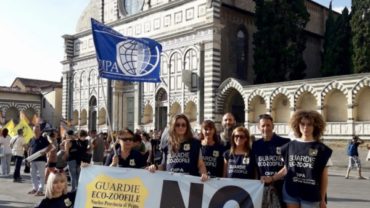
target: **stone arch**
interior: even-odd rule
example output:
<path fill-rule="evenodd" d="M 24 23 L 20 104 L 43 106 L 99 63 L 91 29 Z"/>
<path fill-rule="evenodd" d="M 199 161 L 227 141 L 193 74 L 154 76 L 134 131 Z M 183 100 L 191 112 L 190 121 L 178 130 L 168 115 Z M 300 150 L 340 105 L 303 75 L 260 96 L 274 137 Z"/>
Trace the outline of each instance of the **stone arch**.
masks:
<path fill-rule="evenodd" d="M 301 93 L 300 93 L 299 97 L 295 98 L 296 99 L 295 104 L 295 109 L 298 110 L 317 110 L 317 100 L 315 96 L 310 92 L 309 91 L 305 91 Z"/>
<path fill-rule="evenodd" d="M 194 71 L 198 69 L 199 61 L 199 51 L 196 47 L 192 46 L 185 51 L 183 58 L 184 69 L 187 70 Z M 194 53 L 195 54 L 191 54 L 193 51 Z M 190 53 L 190 56 L 189 58 L 188 56 Z"/>
<path fill-rule="evenodd" d="M 179 103 L 177 102 L 173 102 L 170 108 L 170 116 L 171 118 L 176 115 L 181 113 L 181 107 Z"/>
<path fill-rule="evenodd" d="M 36 116 L 37 114 L 37 109 L 36 111 L 33 107 L 29 107 L 27 108 L 23 111 L 28 120 L 31 121 L 35 114 Z"/>
<path fill-rule="evenodd" d="M 356 83 L 352 89 L 352 100 L 355 101 L 355 100 L 357 96 L 357 95 L 361 89 L 367 86 L 368 87 L 370 87 L 370 79 L 368 78 L 364 78 L 362 79 Z"/>
<path fill-rule="evenodd" d="M 143 124 L 148 124 L 153 122 L 153 108 L 150 104 L 146 104 L 144 108 L 143 117 L 143 121 L 142 119 Z"/>
<path fill-rule="evenodd" d="M 353 117 L 355 121 L 370 121 L 370 112 L 368 109 L 370 105 L 370 84 L 369 80 L 362 80 L 361 82 L 357 83 L 354 87 L 353 92 L 353 96 L 352 100 L 353 104 Z"/>
<path fill-rule="evenodd" d="M 276 99 L 274 98 L 280 94 L 283 94 L 284 95 L 288 98 L 289 106 L 293 106 L 292 103 L 291 98 L 290 100 L 290 96 L 286 88 L 280 87 L 277 88 L 271 93 L 270 98 L 270 106 L 272 106 L 272 102 Z"/>
<path fill-rule="evenodd" d="M 102 125 L 106 124 L 107 119 L 106 118 L 106 110 L 105 108 L 101 108 L 99 111 L 98 116 L 98 125 Z"/>
<path fill-rule="evenodd" d="M 80 78 L 78 73 L 74 73 L 72 80 L 73 80 L 73 87 L 74 89 L 78 89 L 80 86 Z"/>
<path fill-rule="evenodd" d="M 78 125 L 79 115 L 79 114 L 78 110 L 74 110 L 73 113 L 72 118 L 71 125 Z"/>
<path fill-rule="evenodd" d="M 168 54 L 162 53 L 161 56 L 161 75 L 167 75 L 169 72 L 169 59 L 167 55 Z"/>
<path fill-rule="evenodd" d="M 298 103 L 300 99 L 302 99 L 301 95 L 307 95 L 307 93 L 310 93 L 315 98 L 316 102 L 319 101 L 319 97 L 316 92 L 312 86 L 307 84 L 302 84 L 294 93 L 294 109 L 297 109 L 297 101 Z"/>
<path fill-rule="evenodd" d="M 180 50 L 175 50 L 171 52 L 169 56 L 169 72 L 170 74 L 174 74 L 180 72 L 182 69 L 182 58 L 183 56 Z M 174 57 L 177 56 L 179 57 Z M 174 69 L 176 68 L 177 70 Z M 172 71 L 173 68 L 173 73 Z"/>
<path fill-rule="evenodd" d="M 265 99 L 263 96 L 256 94 L 252 97 L 251 96 L 247 99 L 251 99 L 248 102 L 248 121 L 254 123 L 258 123 L 258 116 L 267 112 L 267 108 Z"/>
<path fill-rule="evenodd" d="M 18 121 L 20 116 L 20 112 L 18 108 L 14 106 L 9 106 L 5 111 L 5 122 L 9 122 L 7 121 L 14 119 L 12 120 L 16 122 Z"/>
<path fill-rule="evenodd" d="M 247 28 L 242 24 L 240 24 L 235 32 L 236 35 L 235 44 L 236 42 L 234 50 L 237 55 L 236 58 L 236 73 L 238 78 L 245 80 L 247 79 L 247 72 L 248 60 L 249 36 Z"/>
<path fill-rule="evenodd" d="M 322 105 L 323 103 L 323 115 L 326 121 L 331 122 L 346 122 L 348 119 L 347 106 L 348 100 L 345 94 L 340 90 L 336 88 L 332 88 L 332 89 L 328 91 L 325 93 L 325 97 L 321 98 L 323 99 Z"/>
<path fill-rule="evenodd" d="M 249 107 L 251 102 L 256 96 L 260 96 L 263 99 L 266 104 L 268 100 L 268 98 L 262 90 L 258 89 L 255 90 L 249 95 L 248 100 L 248 105 Z"/>
<path fill-rule="evenodd" d="M 192 101 L 188 101 L 185 106 L 184 113 L 188 118 L 190 122 L 193 122 L 197 120 L 197 108 L 196 104 Z"/>
<path fill-rule="evenodd" d="M 229 97 L 233 90 L 234 91 L 235 90 L 236 91 L 241 95 L 244 101 L 247 100 L 246 93 L 244 92 L 243 85 L 237 80 L 233 78 L 228 78 L 220 85 L 217 91 L 216 104 L 217 112 L 221 114 L 224 113 L 225 106 L 224 105 L 227 97 Z"/>
<path fill-rule="evenodd" d="M 87 72 L 83 71 L 82 70 L 80 77 L 80 84 L 81 88 L 85 88 L 88 84 L 88 77 Z"/>
<path fill-rule="evenodd" d="M 290 104 L 289 99 L 287 95 L 283 93 L 278 93 L 273 96 L 271 100 L 271 114 L 274 119 L 275 122 L 278 123 L 288 123 L 290 116 Z"/>
<path fill-rule="evenodd" d="M 165 128 L 167 124 L 168 112 L 169 112 L 168 107 L 168 93 L 167 95 L 168 90 L 165 85 L 161 83 L 156 89 L 155 92 L 155 106 L 154 104 L 155 110 L 155 128 L 159 129 L 163 129 Z"/>
<path fill-rule="evenodd" d="M 89 83 L 90 84 L 88 85 L 93 86 L 98 84 L 98 73 L 96 69 L 91 69 L 89 73 L 89 79 L 88 77 Z"/>
<path fill-rule="evenodd" d="M 340 83 L 337 81 L 332 81 L 324 87 L 321 93 L 321 102 L 323 105 L 325 98 L 330 91 L 331 93 L 333 89 L 336 89 L 340 91 L 345 95 L 347 100 L 346 102 L 348 102 L 348 97 L 349 93 L 347 89 Z"/>
<path fill-rule="evenodd" d="M 88 110 L 85 109 L 81 110 L 80 117 L 80 125 L 82 126 L 87 124 L 87 111 Z"/>

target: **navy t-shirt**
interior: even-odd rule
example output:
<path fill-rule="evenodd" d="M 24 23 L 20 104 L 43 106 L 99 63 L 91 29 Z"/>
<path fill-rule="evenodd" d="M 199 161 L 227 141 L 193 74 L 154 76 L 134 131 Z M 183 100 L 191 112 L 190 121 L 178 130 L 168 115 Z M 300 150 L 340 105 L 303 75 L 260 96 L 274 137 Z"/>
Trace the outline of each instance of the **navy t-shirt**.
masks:
<path fill-rule="evenodd" d="M 350 156 L 359 156 L 358 150 L 358 146 L 361 144 L 357 142 L 350 141 L 348 144 L 347 151 L 347 155 Z"/>
<path fill-rule="evenodd" d="M 118 159 L 119 159 L 118 163 L 118 167 L 131 168 L 141 168 L 145 167 L 146 163 L 144 156 L 138 151 L 133 149 L 130 152 L 130 153 L 126 159 L 122 158 L 120 154 L 119 153 L 121 152 L 121 148 L 119 148 L 118 147 L 117 152 L 119 155 Z M 112 162 L 114 154 L 114 152 L 112 152 L 109 156 L 105 164 L 105 165 L 109 166 Z"/>
<path fill-rule="evenodd" d="M 311 142 L 305 142 L 294 140 L 285 145 L 281 148 L 281 152 L 284 159 L 285 166 L 287 167 L 287 173 L 284 184 L 287 192 L 290 196 L 304 200 L 314 202 L 321 201 L 320 186 L 321 188 L 321 179 L 323 171 L 326 166 L 328 161 L 332 154 L 332 150 L 324 144 L 320 142 L 315 141 Z"/>
<path fill-rule="evenodd" d="M 254 179 L 254 173 L 253 166 L 251 162 L 251 158 L 246 154 L 238 155 L 240 154 L 230 154 L 230 150 L 227 150 L 224 154 L 225 159 L 228 163 L 226 169 L 227 167 L 227 177 L 230 178 L 252 179 Z"/>
<path fill-rule="evenodd" d="M 223 155 L 225 150 L 223 146 L 219 144 L 215 144 L 213 145 L 202 145 L 201 149 L 202 153 L 203 160 L 204 162 L 209 175 L 212 177 L 223 177 L 223 172 L 224 160 Z"/>
<path fill-rule="evenodd" d="M 276 173 L 283 168 L 284 164 L 282 160 L 281 153 L 281 146 L 291 141 L 290 139 L 284 138 L 274 134 L 270 141 L 265 141 L 261 139 L 255 141 L 252 146 L 251 161 L 253 165 L 257 168 L 257 172 L 259 177 L 264 176 L 272 176 Z"/>
<path fill-rule="evenodd" d="M 71 141 L 71 146 L 69 150 L 68 159 L 66 160 L 71 161 L 75 160 L 77 161 L 78 159 L 79 149 L 78 145 L 77 140 L 71 140 L 70 143 Z"/>
<path fill-rule="evenodd" d="M 188 141 L 181 143 L 179 150 L 176 152 L 172 152 L 170 145 L 166 146 L 163 151 L 163 159 L 162 164 L 166 169 L 168 171 L 172 172 L 190 174 L 190 175 L 199 176 L 198 161 L 201 155 L 201 145 L 199 140 L 193 139 L 188 140 Z"/>
<path fill-rule="evenodd" d="M 53 199 L 45 198 L 40 202 L 41 203 L 34 208 L 73 208 L 76 194 L 76 192 L 70 192 L 68 193 L 63 195 L 57 198 L 51 198 Z"/>
<path fill-rule="evenodd" d="M 30 140 L 30 145 L 29 143 L 31 150 L 31 155 L 49 146 L 50 144 L 46 137 L 41 136 L 37 139 L 34 138 Z M 39 157 L 32 161 L 47 161 L 46 154 Z"/>

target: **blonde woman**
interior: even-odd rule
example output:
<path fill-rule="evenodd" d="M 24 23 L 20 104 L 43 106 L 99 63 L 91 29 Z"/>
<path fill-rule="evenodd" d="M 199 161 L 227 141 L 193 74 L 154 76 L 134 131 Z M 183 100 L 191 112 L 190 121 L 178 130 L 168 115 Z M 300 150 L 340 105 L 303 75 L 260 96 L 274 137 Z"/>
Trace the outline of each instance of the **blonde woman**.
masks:
<path fill-rule="evenodd" d="M 163 154 L 163 159 L 161 165 L 152 165 L 148 167 L 149 172 L 154 172 L 156 170 L 164 170 L 172 172 L 181 173 L 197 176 L 201 176 L 201 180 L 204 181 L 208 179 L 207 171 L 201 153 L 201 146 L 200 141 L 194 138 L 188 118 L 184 114 L 180 114 L 173 117 L 170 124 L 169 135 L 168 142 L 164 149 Z"/>
<path fill-rule="evenodd" d="M 290 121 L 290 125 L 297 139 L 288 143 L 281 148 L 281 152 L 285 165 L 279 172 L 272 176 L 264 177 L 263 180 L 268 183 L 281 179 L 285 176 L 283 190 L 283 201 L 287 204 L 287 208 L 326 208 L 325 196 L 327 191 L 328 181 L 328 162 L 332 153 L 331 149 L 321 142 L 321 138 L 324 132 L 325 124 L 323 117 L 316 111 L 296 111 L 293 115 Z"/>
<path fill-rule="evenodd" d="M 228 149 L 224 154 L 224 177 L 233 178 L 250 179 L 254 179 L 255 177 L 252 161 L 250 160 L 251 154 L 251 141 L 249 131 L 244 127 L 241 126 L 234 129 L 231 136 L 230 142 L 231 146 L 229 151 Z"/>
<path fill-rule="evenodd" d="M 74 204 L 76 192 L 68 192 L 67 181 L 66 175 L 62 172 L 61 172 L 56 169 L 54 170 L 56 171 L 51 172 L 48 178 L 46 185 L 46 190 L 45 194 L 46 194 L 45 198 L 35 207 L 37 208 L 72 208 Z"/>

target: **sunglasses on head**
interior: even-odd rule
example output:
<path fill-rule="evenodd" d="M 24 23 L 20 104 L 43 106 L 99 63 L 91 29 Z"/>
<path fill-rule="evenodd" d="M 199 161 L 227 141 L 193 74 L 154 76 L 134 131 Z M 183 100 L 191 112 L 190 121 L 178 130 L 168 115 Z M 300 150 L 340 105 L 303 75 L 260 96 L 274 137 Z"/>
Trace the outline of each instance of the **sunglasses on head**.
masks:
<path fill-rule="evenodd" d="M 175 127 L 187 127 L 186 123 L 177 123 L 176 122 Z"/>

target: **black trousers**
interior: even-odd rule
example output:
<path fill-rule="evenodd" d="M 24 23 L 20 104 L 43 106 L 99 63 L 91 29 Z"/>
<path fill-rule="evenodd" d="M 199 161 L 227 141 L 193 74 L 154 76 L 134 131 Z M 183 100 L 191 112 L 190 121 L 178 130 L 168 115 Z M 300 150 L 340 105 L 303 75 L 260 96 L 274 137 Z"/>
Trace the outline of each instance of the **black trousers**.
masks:
<path fill-rule="evenodd" d="M 23 161 L 23 157 L 19 156 L 14 156 L 15 162 L 15 168 L 13 176 L 14 179 L 20 179 L 21 177 L 20 173 L 21 169 L 22 161 Z"/>

